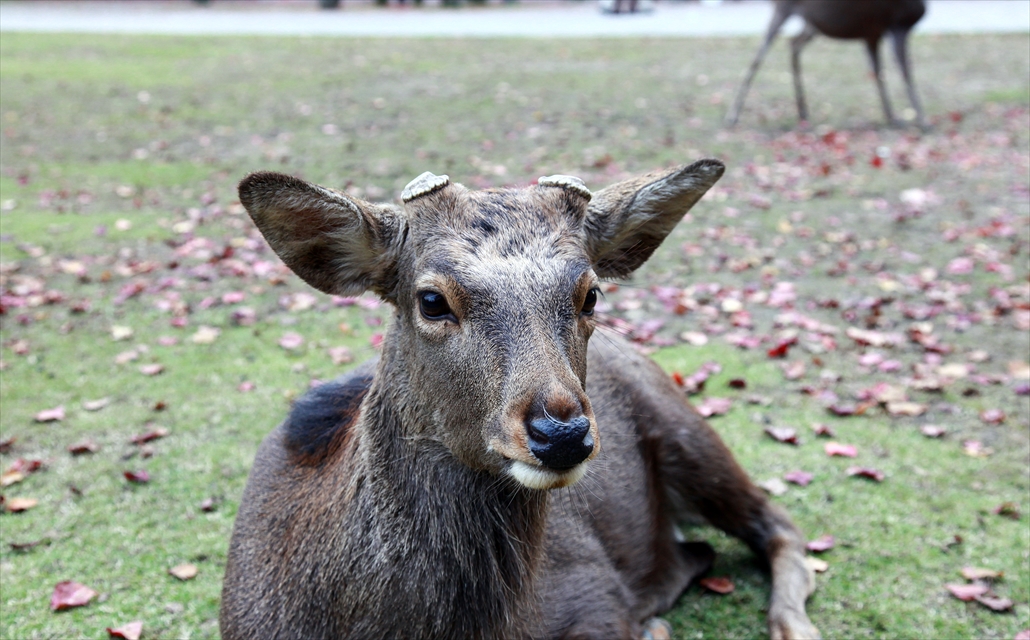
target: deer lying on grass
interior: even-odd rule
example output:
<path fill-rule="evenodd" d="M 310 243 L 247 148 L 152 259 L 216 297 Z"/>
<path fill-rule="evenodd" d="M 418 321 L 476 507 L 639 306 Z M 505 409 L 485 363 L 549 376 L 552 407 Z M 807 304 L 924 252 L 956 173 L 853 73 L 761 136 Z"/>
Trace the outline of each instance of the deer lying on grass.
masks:
<path fill-rule="evenodd" d="M 773 586 L 768 618 L 773 639 L 818 637 L 803 608 L 815 582 L 804 558 L 804 540 L 787 516 L 759 491 L 666 373 L 613 334 L 594 338 L 598 279 L 626 276 L 640 266 L 724 171 L 718 160 L 703 161 L 619 183 L 593 194 L 575 177 L 551 176 L 526 189 L 472 191 L 426 172 L 403 191 L 403 206 L 369 203 L 278 173 L 253 173 L 239 184 L 242 202 L 273 249 L 293 271 L 317 289 L 334 295 L 373 291 L 394 306 L 395 316 L 378 359 L 309 392 L 261 446 L 241 503 L 229 552 L 220 619 L 223 638 L 464 638 L 497 639 L 559 638 L 634 639 L 663 630 L 657 615 L 669 609 L 691 581 L 710 567 L 714 553 L 706 543 L 677 543 L 675 523 L 696 514 L 744 541 L 771 566 Z"/>
<path fill-rule="evenodd" d="M 791 64 L 798 114 L 801 121 L 808 121 L 808 113 L 803 91 L 800 66 L 800 55 L 803 48 L 819 33 L 837 39 L 860 39 L 865 41 L 886 120 L 892 126 L 896 124 L 882 76 L 879 53 L 879 44 L 885 32 L 891 36 L 895 56 L 902 73 L 909 99 L 916 113 L 918 127 L 925 128 L 926 124 L 921 104 L 914 88 L 907 48 L 907 39 L 910 31 L 925 13 L 925 0 L 775 0 L 774 13 L 763 42 L 750 66 L 746 77 L 726 118 L 727 126 L 733 126 L 737 123 L 747 92 L 758 69 L 781 28 L 789 17 L 796 14 L 804 20 L 804 29 L 791 40 Z"/>

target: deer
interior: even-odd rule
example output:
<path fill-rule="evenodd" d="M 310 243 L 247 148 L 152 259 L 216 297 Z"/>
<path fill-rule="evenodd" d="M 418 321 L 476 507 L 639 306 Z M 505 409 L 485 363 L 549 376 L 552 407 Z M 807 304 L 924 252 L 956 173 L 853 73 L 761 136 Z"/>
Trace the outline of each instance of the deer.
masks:
<path fill-rule="evenodd" d="M 774 0 L 774 12 L 763 42 L 755 56 L 725 120 L 726 124 L 731 127 L 736 125 L 751 83 L 773 42 L 787 19 L 796 14 L 804 20 L 803 30 L 791 40 L 791 67 L 799 121 L 806 122 L 809 118 L 801 78 L 800 55 L 804 47 L 819 33 L 837 39 L 864 39 L 885 117 L 889 126 L 897 126 L 901 124 L 894 117 L 881 72 L 879 45 L 884 34 L 889 34 L 893 45 L 893 50 L 906 86 L 908 97 L 916 114 L 916 123 L 921 128 L 927 128 L 924 113 L 913 82 L 907 42 L 909 33 L 926 12 L 925 0 L 869 0 L 853 1 L 831 0 Z"/>
<path fill-rule="evenodd" d="M 601 279 L 624 278 L 642 265 L 724 171 L 721 161 L 704 159 L 685 166 L 655 171 L 592 192 L 575 176 L 547 176 L 526 187 L 476 191 L 426 171 L 403 190 L 400 203 L 372 203 L 280 173 L 254 172 L 239 183 L 239 199 L 273 250 L 297 276 L 322 292 L 343 296 L 372 291 L 392 306 L 393 317 L 375 358 L 298 398 L 286 418 L 260 445 L 237 512 L 228 553 L 220 610 L 220 630 L 226 640 L 339 638 L 626 639 L 668 637 L 669 626 L 659 617 L 712 562 L 715 553 L 706 542 L 687 542 L 675 525 L 700 518 L 744 541 L 768 566 L 773 577 L 767 623 L 773 640 L 820 637 L 804 608 L 816 584 L 805 554 L 805 540 L 786 513 L 758 489 L 668 374 L 600 323 L 595 312 Z"/>

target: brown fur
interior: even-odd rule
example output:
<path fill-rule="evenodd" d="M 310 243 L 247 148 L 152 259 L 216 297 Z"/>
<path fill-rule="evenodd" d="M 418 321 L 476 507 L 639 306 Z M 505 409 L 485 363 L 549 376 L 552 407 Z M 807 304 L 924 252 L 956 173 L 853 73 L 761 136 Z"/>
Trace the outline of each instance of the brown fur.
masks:
<path fill-rule="evenodd" d="M 775 0 L 774 14 L 764 40 L 749 69 L 748 73 L 726 118 L 726 122 L 730 127 L 736 124 L 751 82 L 780 29 L 790 16 L 798 14 L 805 22 L 804 30 L 791 41 L 792 70 L 799 120 L 808 121 L 808 112 L 801 81 L 800 54 L 804 47 L 819 33 L 834 38 L 863 40 L 866 45 L 886 120 L 891 126 L 896 123 L 882 78 L 878 45 L 885 34 L 889 34 L 893 43 L 895 56 L 903 76 L 909 98 L 917 116 L 917 123 L 921 128 L 926 126 L 923 110 L 914 86 L 907 49 L 908 33 L 925 14 L 925 0 Z"/>
<path fill-rule="evenodd" d="M 475 193 L 452 183 L 410 200 L 403 209 L 366 203 L 277 174 L 256 174 L 241 182 L 241 199 L 276 252 L 306 281 L 330 293 L 370 288 L 396 307 L 380 358 L 308 394 L 261 446 L 238 512 L 223 591 L 221 625 L 224 638 L 640 638 L 644 622 L 670 608 L 690 582 L 709 567 L 714 553 L 704 543 L 677 543 L 672 525 L 698 515 L 742 539 L 769 562 L 774 580 L 768 621 L 774 638 L 816 637 L 803 608 L 813 582 L 804 562 L 803 539 L 784 514 L 754 486 L 719 439 L 659 368 L 612 334 L 598 333 L 592 314 L 579 312 L 598 276 L 624 275 L 639 266 L 723 171 L 720 162 L 703 161 L 621 183 L 593 195 L 557 185 Z M 543 415 L 589 421 L 593 447 L 585 461 L 568 470 L 547 469 L 530 449 L 527 424 Z M 419 314 L 419 291 L 443 294 L 455 320 L 430 320 Z"/>

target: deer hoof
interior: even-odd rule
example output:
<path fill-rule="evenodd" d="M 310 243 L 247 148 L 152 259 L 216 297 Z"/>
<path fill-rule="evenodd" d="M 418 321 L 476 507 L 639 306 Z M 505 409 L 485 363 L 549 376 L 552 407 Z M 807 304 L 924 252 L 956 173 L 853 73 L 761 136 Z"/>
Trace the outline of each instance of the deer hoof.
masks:
<path fill-rule="evenodd" d="M 661 618 L 657 617 L 653 617 L 645 622 L 641 637 L 641 640 L 672 640 L 672 627 L 668 622 Z"/>
<path fill-rule="evenodd" d="M 812 624 L 807 615 L 803 612 L 788 611 L 777 614 L 770 613 L 769 623 L 771 640 L 820 640 L 822 636 L 816 627 Z"/>

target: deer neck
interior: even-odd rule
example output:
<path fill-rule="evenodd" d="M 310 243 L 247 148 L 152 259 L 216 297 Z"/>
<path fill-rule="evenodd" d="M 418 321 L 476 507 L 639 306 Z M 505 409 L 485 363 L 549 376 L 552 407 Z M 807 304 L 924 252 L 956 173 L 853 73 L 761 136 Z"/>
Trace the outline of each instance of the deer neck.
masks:
<path fill-rule="evenodd" d="M 538 619 L 534 579 L 541 562 L 548 501 L 548 492 L 527 489 L 506 478 L 502 478 L 462 465 L 438 440 L 424 436 L 425 430 L 417 422 L 427 413 L 411 405 L 411 396 L 405 393 L 408 376 L 388 348 L 384 352 L 364 406 L 359 453 L 363 508 L 376 514 L 369 522 L 383 530 L 378 533 L 398 552 L 404 555 L 403 565 L 410 580 L 405 589 L 450 596 L 437 598 L 432 617 L 446 629 L 462 629 L 461 637 L 532 637 L 536 632 L 524 626 Z"/>

